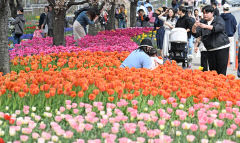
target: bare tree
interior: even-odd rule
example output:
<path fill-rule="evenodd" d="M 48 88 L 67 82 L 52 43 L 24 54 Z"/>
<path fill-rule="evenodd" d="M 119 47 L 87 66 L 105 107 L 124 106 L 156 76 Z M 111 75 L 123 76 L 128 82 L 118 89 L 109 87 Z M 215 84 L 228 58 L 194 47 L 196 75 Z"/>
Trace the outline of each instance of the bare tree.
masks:
<path fill-rule="evenodd" d="M 110 6 L 110 10 L 108 10 L 108 15 L 109 19 L 106 26 L 106 30 L 110 30 L 115 29 L 115 2 L 117 1 L 113 0 L 112 0 L 109 2 Z"/>
<path fill-rule="evenodd" d="M 22 0 L 9 0 L 9 4 L 11 12 L 11 17 L 15 18 L 17 15 L 17 9 L 18 7 L 22 7 L 23 5 L 22 4 Z"/>
<path fill-rule="evenodd" d="M 3 72 L 3 74 L 9 73 L 10 71 L 9 60 L 8 43 L 8 18 L 9 4 L 9 0 L 1 0 L 0 3 L 0 35 L 0 72 Z"/>
<path fill-rule="evenodd" d="M 137 4 L 139 0 L 130 0 L 131 4 L 130 5 L 130 27 L 135 27 L 136 25 L 136 14 Z"/>

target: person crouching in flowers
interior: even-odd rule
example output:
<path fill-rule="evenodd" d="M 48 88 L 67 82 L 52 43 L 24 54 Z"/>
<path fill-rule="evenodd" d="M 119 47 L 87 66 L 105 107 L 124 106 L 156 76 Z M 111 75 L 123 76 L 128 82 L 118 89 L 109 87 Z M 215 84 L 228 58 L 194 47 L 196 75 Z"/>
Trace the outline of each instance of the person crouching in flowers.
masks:
<path fill-rule="evenodd" d="M 158 65 L 156 64 L 158 63 L 154 64 L 156 63 L 153 64 L 153 62 L 149 54 L 152 48 L 153 48 L 152 43 L 150 39 L 143 39 L 140 45 L 140 47 L 133 51 L 123 62 L 120 67 L 124 68 L 125 67 L 132 68 L 132 67 L 136 68 L 140 68 L 153 69 L 157 67 L 157 66 L 152 67 L 154 66 L 152 65 Z M 155 60 L 153 61 L 155 62 Z"/>
<path fill-rule="evenodd" d="M 33 38 L 42 38 L 42 33 L 41 35 L 42 31 L 39 27 L 40 26 L 36 26 L 36 30 L 34 31 Z"/>

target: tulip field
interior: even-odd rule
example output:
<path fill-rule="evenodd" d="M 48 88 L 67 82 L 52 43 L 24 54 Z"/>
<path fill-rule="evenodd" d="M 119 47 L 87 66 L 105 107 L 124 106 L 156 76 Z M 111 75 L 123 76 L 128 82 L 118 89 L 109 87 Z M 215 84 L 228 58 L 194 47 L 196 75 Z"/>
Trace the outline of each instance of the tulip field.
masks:
<path fill-rule="evenodd" d="M 77 42 L 70 36 L 66 37 L 66 46 L 51 46 L 52 38 L 35 39 L 24 41 L 9 51 L 11 62 L 11 73 L 4 75 L 0 74 L 0 143 L 10 142 L 15 143 L 25 142 L 50 143 L 55 142 L 68 143 L 72 142 L 77 143 L 183 143 L 191 142 L 196 143 L 240 143 L 240 81 L 232 75 L 219 75 L 214 71 L 203 72 L 199 70 L 183 69 L 174 62 L 167 62 L 154 70 L 127 68 L 119 68 L 123 60 L 138 46 L 135 42 L 145 38 L 152 28 L 133 28 L 124 30 L 104 31 L 95 36 L 87 36 Z M 76 47 L 74 43 L 79 43 Z"/>

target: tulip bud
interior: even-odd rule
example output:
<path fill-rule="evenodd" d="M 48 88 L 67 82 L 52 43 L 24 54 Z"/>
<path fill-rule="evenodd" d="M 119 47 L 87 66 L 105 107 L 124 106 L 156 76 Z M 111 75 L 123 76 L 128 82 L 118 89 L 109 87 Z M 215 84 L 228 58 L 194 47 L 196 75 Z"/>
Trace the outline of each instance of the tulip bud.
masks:
<path fill-rule="evenodd" d="M 240 138 L 240 131 L 236 131 L 236 137 Z"/>
<path fill-rule="evenodd" d="M 181 136 L 182 132 L 181 134 L 181 131 L 176 131 L 176 136 Z"/>
<path fill-rule="evenodd" d="M 10 128 L 9 133 L 10 136 L 15 136 L 16 134 L 16 130 L 12 128 Z"/>
<path fill-rule="evenodd" d="M 101 123 L 97 123 L 97 127 L 99 128 L 103 128 L 103 124 Z"/>
<path fill-rule="evenodd" d="M 166 127 L 164 125 L 160 125 L 160 129 L 162 130 Z"/>
<path fill-rule="evenodd" d="M 4 136 L 5 132 L 3 131 L 1 131 L 0 134 L 0 136 Z"/>
<path fill-rule="evenodd" d="M 148 108 L 146 107 L 145 106 L 144 111 L 148 111 Z"/>
<path fill-rule="evenodd" d="M 58 142 L 59 138 L 57 136 L 53 136 L 51 137 L 53 142 Z"/>
<path fill-rule="evenodd" d="M 181 103 L 179 106 L 180 109 L 183 109 L 184 107 L 183 103 L 182 105 Z"/>
<path fill-rule="evenodd" d="M 50 107 L 46 107 L 45 109 L 46 111 L 50 111 Z"/>
<path fill-rule="evenodd" d="M 9 109 L 8 105 L 7 107 L 6 105 L 5 110 L 8 111 Z"/>
<path fill-rule="evenodd" d="M 36 107 L 32 107 L 32 111 L 35 112 L 36 111 Z"/>

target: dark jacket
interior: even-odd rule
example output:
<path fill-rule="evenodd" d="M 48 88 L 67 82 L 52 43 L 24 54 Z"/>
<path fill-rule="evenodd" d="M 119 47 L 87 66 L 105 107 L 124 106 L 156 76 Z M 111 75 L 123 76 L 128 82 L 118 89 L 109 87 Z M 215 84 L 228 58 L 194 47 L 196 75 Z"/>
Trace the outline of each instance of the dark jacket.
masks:
<path fill-rule="evenodd" d="M 213 28 L 212 30 L 204 29 L 201 28 L 199 26 L 196 31 L 197 31 L 196 33 L 192 33 L 195 38 L 196 36 L 196 38 L 201 36 L 202 37 L 202 41 L 207 50 L 209 50 L 221 47 L 222 46 L 224 46 L 230 43 L 229 40 L 229 39 L 225 32 L 225 23 L 223 19 L 219 16 L 218 17 L 214 17 L 214 19 L 212 23 L 210 24 L 214 27 Z M 207 22 L 206 20 L 202 20 L 201 23 L 207 24 Z"/>
<path fill-rule="evenodd" d="M 48 25 L 48 29 L 53 29 L 53 12 L 51 11 L 52 12 L 48 12 L 44 20 L 44 24 L 43 22 L 44 26 L 47 24 Z"/>
<path fill-rule="evenodd" d="M 234 16 L 230 13 L 222 13 L 221 16 L 225 22 L 225 31 L 228 36 L 229 37 L 233 37 L 237 29 L 236 30 L 237 26 L 237 22 Z"/>
<path fill-rule="evenodd" d="M 40 15 L 39 24 L 40 27 L 44 22 L 46 15 L 47 14 L 43 13 Z"/>
<path fill-rule="evenodd" d="M 215 8 L 214 11 L 214 16 L 219 16 L 219 12 L 218 8 Z"/>
<path fill-rule="evenodd" d="M 15 26 L 15 32 L 14 30 L 15 34 L 20 35 L 22 35 L 24 33 L 24 29 L 25 21 L 24 15 L 20 14 L 21 15 L 17 15 L 17 17 L 16 17 L 14 22 L 10 23 Z"/>
<path fill-rule="evenodd" d="M 137 25 L 136 23 L 137 27 L 147 27 L 148 25 L 149 18 L 145 15 L 143 15 L 143 19 L 141 19 L 141 16 L 138 16 L 137 19 Z"/>
<path fill-rule="evenodd" d="M 191 31 L 193 24 L 194 24 L 191 18 L 185 14 L 183 17 L 179 17 L 178 19 L 175 27 L 178 27 L 183 28 L 187 30 L 187 29 L 191 29 L 189 30 Z M 188 38 L 192 37 L 191 36 L 191 32 L 188 32 Z"/>

